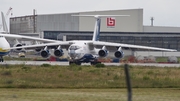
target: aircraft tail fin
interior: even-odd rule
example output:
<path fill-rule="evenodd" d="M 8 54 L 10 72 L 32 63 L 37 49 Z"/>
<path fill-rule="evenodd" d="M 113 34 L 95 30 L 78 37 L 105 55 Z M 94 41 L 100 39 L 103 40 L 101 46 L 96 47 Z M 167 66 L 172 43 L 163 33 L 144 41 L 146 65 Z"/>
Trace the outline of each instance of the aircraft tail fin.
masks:
<path fill-rule="evenodd" d="M 101 18 L 104 17 L 121 17 L 125 16 L 123 17 L 127 16 L 131 16 L 129 15 L 71 15 L 74 16 L 89 17 L 95 17 L 96 20 L 94 29 L 92 41 L 99 41 L 100 28 L 101 24 Z"/>
<path fill-rule="evenodd" d="M 3 32 L 4 30 L 6 34 L 9 34 L 7 25 L 5 19 L 5 17 L 2 11 L 1 13 L 2 18 L 2 22 Z"/>

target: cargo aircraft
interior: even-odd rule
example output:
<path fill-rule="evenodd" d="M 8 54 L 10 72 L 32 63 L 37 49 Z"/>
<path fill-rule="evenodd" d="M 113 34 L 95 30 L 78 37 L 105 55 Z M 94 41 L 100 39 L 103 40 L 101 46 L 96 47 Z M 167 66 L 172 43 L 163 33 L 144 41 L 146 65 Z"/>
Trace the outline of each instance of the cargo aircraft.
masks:
<path fill-rule="evenodd" d="M 104 17 L 121 17 L 130 16 L 128 15 L 71 15 L 73 16 L 92 17 L 94 17 L 96 20 L 93 35 L 92 40 L 81 40 L 63 41 L 59 41 L 46 39 L 36 38 L 18 35 L 8 34 L 0 34 L 0 45 L 1 61 L 3 61 L 3 60 L 2 56 L 7 55 L 10 50 L 11 49 L 15 49 L 19 50 L 24 49 L 35 49 L 35 50 L 40 52 L 42 57 L 46 58 L 49 57 L 50 54 L 49 49 L 54 48 L 54 54 L 56 57 L 60 57 L 63 56 L 64 53 L 62 49 L 63 46 L 67 46 L 69 48 L 67 49 L 68 53 L 69 57 L 70 57 L 69 64 L 73 64 L 74 63 L 78 65 L 81 65 L 81 63 L 91 63 L 91 65 L 93 65 L 99 63 L 98 60 L 98 58 L 105 57 L 108 55 L 109 51 L 107 47 L 115 47 L 116 49 L 115 53 L 114 51 L 114 56 L 117 58 L 123 58 L 124 55 L 123 48 L 138 49 L 152 50 L 165 51 L 177 51 L 173 49 L 170 49 L 160 48 L 144 46 L 127 44 L 117 43 L 107 42 L 99 41 L 100 28 L 101 22 L 101 18 Z M 41 44 L 30 45 L 24 46 L 23 47 L 20 43 L 16 44 L 12 47 L 9 46 L 9 44 L 5 38 L 24 39 L 35 40 L 45 42 Z M 100 46 L 102 48 L 97 48 L 98 45 L 98 47 Z"/>
<path fill-rule="evenodd" d="M 0 31 L 0 62 L 3 62 L 4 61 L 3 56 L 8 55 L 11 49 L 10 50 L 10 45 L 8 41 L 6 40 L 9 39 L 15 39 L 16 42 L 15 43 L 13 46 L 14 47 L 19 47 L 23 45 L 18 41 L 19 39 L 22 40 L 20 39 L 25 40 L 36 40 L 37 43 L 38 41 L 45 42 L 56 42 L 56 40 L 52 40 L 39 38 L 24 36 L 20 35 L 12 34 L 9 33 L 5 19 L 5 17 L 3 13 L 4 12 L 1 12 L 2 24 L 3 31 Z M 19 51 L 22 49 L 20 48 L 21 49 L 16 49 Z"/>

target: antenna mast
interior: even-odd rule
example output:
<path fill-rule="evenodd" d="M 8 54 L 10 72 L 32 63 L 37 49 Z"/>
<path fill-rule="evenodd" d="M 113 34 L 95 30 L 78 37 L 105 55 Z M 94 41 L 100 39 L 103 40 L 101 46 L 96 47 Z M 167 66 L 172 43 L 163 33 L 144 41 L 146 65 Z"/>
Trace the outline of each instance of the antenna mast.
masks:
<path fill-rule="evenodd" d="M 151 17 L 150 21 L 151 19 L 151 26 L 153 26 L 154 17 Z"/>
<path fill-rule="evenodd" d="M 36 33 L 36 10 L 34 8 L 33 13 L 33 33 Z"/>

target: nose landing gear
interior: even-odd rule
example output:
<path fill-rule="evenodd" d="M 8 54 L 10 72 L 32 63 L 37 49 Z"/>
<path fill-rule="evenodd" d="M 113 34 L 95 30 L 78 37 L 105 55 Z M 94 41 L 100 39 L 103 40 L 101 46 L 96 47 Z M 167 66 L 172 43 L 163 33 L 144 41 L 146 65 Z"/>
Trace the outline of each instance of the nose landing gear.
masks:
<path fill-rule="evenodd" d="M 92 61 L 94 62 L 90 62 L 92 66 L 93 65 L 100 64 L 102 63 L 96 60 Z"/>
<path fill-rule="evenodd" d="M 79 61 L 69 61 L 69 65 L 76 64 L 77 65 L 81 65 L 81 62 Z"/>
<path fill-rule="evenodd" d="M 2 56 L 0 56 L 0 62 L 4 62 L 4 60 Z"/>

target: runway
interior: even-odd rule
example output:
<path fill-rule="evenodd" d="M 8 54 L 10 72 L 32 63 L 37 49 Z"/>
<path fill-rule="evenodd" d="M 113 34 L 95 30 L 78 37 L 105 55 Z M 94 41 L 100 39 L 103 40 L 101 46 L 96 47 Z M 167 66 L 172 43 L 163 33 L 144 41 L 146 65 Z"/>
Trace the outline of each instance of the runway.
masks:
<path fill-rule="evenodd" d="M 55 61 L 4 61 L 6 62 L 1 62 L 0 64 L 3 65 L 9 65 L 7 64 L 12 65 L 18 64 L 31 65 L 40 65 L 45 64 L 56 65 L 67 66 L 70 64 L 67 62 L 61 62 L 57 61 L 59 62 Z M 167 64 L 161 63 L 163 64 L 157 63 L 129 63 L 129 65 L 136 66 L 149 66 L 164 67 L 180 67 L 180 64 L 171 64 L 165 63 Z M 107 66 L 119 66 L 125 64 L 123 63 L 102 63 L 105 64 Z M 90 63 L 84 63 L 81 65 L 90 65 Z"/>

